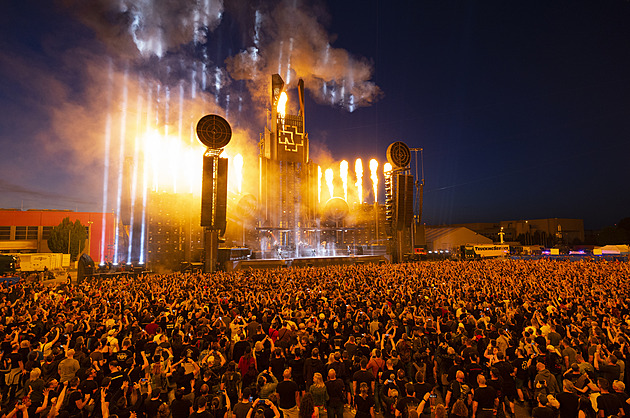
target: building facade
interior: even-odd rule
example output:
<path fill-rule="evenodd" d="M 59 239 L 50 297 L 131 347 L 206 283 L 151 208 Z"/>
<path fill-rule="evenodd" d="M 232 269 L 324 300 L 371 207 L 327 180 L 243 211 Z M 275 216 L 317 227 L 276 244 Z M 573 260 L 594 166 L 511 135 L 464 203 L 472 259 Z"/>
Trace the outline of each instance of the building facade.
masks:
<path fill-rule="evenodd" d="M 80 212 L 57 210 L 34 210 L 0 209 L 0 253 L 43 253 L 50 252 L 47 241 L 53 228 L 61 223 L 63 219 L 67 217 L 74 223 L 77 219 L 86 227 L 87 237 L 86 247 L 83 252 L 89 255 L 96 263 L 112 261 L 114 252 L 115 217 L 112 213 Z"/>
<path fill-rule="evenodd" d="M 584 223 L 582 219 L 565 218 L 546 218 L 542 219 L 518 220 L 501 221 L 494 223 L 468 223 L 448 225 L 455 227 L 462 226 L 470 229 L 496 242 L 500 240 L 499 235 L 503 227 L 504 241 L 517 241 L 524 245 L 531 245 L 552 246 L 558 244 L 562 244 L 571 245 L 584 242 L 585 236 L 584 227 Z"/>

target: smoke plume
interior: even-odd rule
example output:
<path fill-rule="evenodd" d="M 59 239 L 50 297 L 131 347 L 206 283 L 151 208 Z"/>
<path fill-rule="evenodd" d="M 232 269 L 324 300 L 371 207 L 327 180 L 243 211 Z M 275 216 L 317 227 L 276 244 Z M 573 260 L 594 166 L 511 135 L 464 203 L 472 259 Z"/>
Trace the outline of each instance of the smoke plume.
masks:
<path fill-rule="evenodd" d="M 351 111 L 359 107 L 372 105 L 381 95 L 381 91 L 371 80 L 373 70 L 371 64 L 367 59 L 353 57 L 348 51 L 331 46 L 331 37 L 318 19 L 321 13 L 308 5 L 307 2 L 285 0 L 278 3 L 275 8 L 264 13 L 257 11 L 252 39 L 253 44 L 234 56 L 227 59 L 227 67 L 230 74 L 235 80 L 246 80 L 253 97 L 257 98 L 264 102 L 267 97 L 268 74 L 279 73 L 290 87 L 300 78 L 304 79 L 306 88 L 318 102 L 341 107 Z"/>

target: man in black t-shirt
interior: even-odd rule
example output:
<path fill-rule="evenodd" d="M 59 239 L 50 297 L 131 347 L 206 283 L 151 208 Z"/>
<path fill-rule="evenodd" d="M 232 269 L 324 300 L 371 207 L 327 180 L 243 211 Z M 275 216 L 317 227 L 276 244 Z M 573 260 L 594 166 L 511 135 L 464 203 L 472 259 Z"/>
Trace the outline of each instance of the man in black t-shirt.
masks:
<path fill-rule="evenodd" d="M 479 364 L 477 355 L 473 354 L 471 356 L 471 364 L 466 365 L 464 371 L 466 375 L 466 381 L 470 388 L 477 388 L 477 377 L 483 370 L 480 364 Z"/>
<path fill-rule="evenodd" d="M 185 393 L 183 389 L 179 388 L 174 393 L 175 398 L 171 403 L 170 407 L 172 418 L 180 418 L 189 417 L 190 413 L 190 409 L 192 406 L 192 402 L 188 399 L 183 397 Z M 237 417 L 240 418 L 245 418 L 243 417 Z"/>
<path fill-rule="evenodd" d="M 525 357 L 522 349 L 518 348 L 517 347 L 516 351 L 517 358 L 512 361 L 512 365 L 515 370 L 515 374 L 514 378 L 515 384 L 515 388 L 517 392 L 518 398 L 520 402 L 524 402 L 524 396 L 523 389 L 527 381 L 528 377 L 529 359 Z"/>
<path fill-rule="evenodd" d="M 445 406 L 447 410 L 459 399 L 462 398 L 462 387 L 464 383 L 465 374 L 461 371 L 457 371 L 455 380 L 450 383 L 446 394 L 445 401 Z"/>
<path fill-rule="evenodd" d="M 617 363 L 617 359 L 615 355 L 610 354 L 607 359 L 602 359 L 599 349 L 595 352 L 594 361 L 594 366 L 598 371 L 600 376 L 607 379 L 610 387 L 615 380 L 619 380 L 621 371 L 620 367 Z"/>
<path fill-rule="evenodd" d="M 250 388 L 244 388 L 242 391 L 241 401 L 237 403 L 233 406 L 233 413 L 235 418 L 246 418 L 249 411 L 252 407 L 254 403 L 250 400 L 251 392 Z"/>
<path fill-rule="evenodd" d="M 328 418 L 343 418 L 344 405 L 345 401 L 345 385 L 343 380 L 337 378 L 335 369 L 331 368 L 328 373 L 328 379 L 325 383 L 329 398 L 328 405 Z"/>
<path fill-rule="evenodd" d="M 405 386 L 406 396 L 399 398 L 398 402 L 397 402 L 395 415 L 396 417 L 409 418 L 409 411 L 416 410 L 421 401 L 414 396 L 415 389 L 413 383 L 407 383 Z"/>
<path fill-rule="evenodd" d="M 319 357 L 319 348 L 313 348 L 311 353 L 311 357 L 304 360 L 303 376 L 306 384 L 306 388 L 309 388 L 313 383 L 313 377 L 315 373 L 319 372 L 323 376 L 325 372 L 323 363 Z"/>
<path fill-rule="evenodd" d="M 277 384 L 276 389 L 279 399 L 278 405 L 280 410 L 281 410 L 286 418 L 297 418 L 298 412 L 297 399 L 298 401 L 299 388 L 296 382 L 291 379 L 291 369 L 285 369 L 283 373 L 283 380 Z"/>
<path fill-rule="evenodd" d="M 630 398 L 625 391 L 625 385 L 622 381 L 617 380 L 612 383 L 613 392 L 619 399 L 623 406 L 624 412 L 626 417 L 630 417 L 630 404 L 628 404 L 628 399 Z"/>
<path fill-rule="evenodd" d="M 538 405 L 532 409 L 532 418 L 556 418 L 556 412 L 548 405 L 548 401 L 547 397 L 544 393 L 540 393 L 537 397 Z"/>
<path fill-rule="evenodd" d="M 574 386 L 570 380 L 566 379 L 563 382 L 563 392 L 559 393 L 556 398 L 560 404 L 559 410 L 560 414 L 560 418 L 572 418 L 578 416 L 579 401 L 579 397 L 573 392 Z"/>
<path fill-rule="evenodd" d="M 68 414 L 69 417 L 80 417 L 82 414 L 82 410 L 89 400 L 89 396 L 84 397 L 78 389 L 79 383 L 79 378 L 74 377 L 68 382 L 67 397 L 68 397 L 67 402 L 68 403 L 64 402 L 64 409 Z"/>
<path fill-rule="evenodd" d="M 196 412 L 193 412 L 190 416 L 190 418 L 212 418 L 212 416 L 207 410 L 207 401 L 208 403 L 206 396 L 201 396 L 197 402 L 198 407 Z M 156 416 L 154 415 L 150 415 L 147 409 L 147 416 Z"/>
<path fill-rule="evenodd" d="M 493 418 L 495 409 L 498 404 L 498 400 L 496 390 L 492 387 L 486 385 L 486 379 L 484 375 L 480 374 L 477 377 L 478 387 L 474 390 L 473 403 L 473 416 L 480 418 Z"/>
<path fill-rule="evenodd" d="M 352 380 L 353 388 L 353 392 L 354 396 L 357 396 L 359 387 L 362 382 L 365 382 L 368 386 L 368 395 L 372 396 L 374 392 L 375 384 L 375 379 L 373 374 L 369 371 L 367 369 L 368 360 L 365 357 L 361 359 L 360 364 L 361 369 L 353 374 Z"/>
<path fill-rule="evenodd" d="M 605 411 L 603 416 L 607 417 L 611 415 L 623 415 L 623 405 L 619 398 L 614 394 L 609 392 L 610 385 L 607 379 L 599 377 L 598 380 L 598 386 L 600 390 L 601 394 L 596 399 L 597 409 Z"/>

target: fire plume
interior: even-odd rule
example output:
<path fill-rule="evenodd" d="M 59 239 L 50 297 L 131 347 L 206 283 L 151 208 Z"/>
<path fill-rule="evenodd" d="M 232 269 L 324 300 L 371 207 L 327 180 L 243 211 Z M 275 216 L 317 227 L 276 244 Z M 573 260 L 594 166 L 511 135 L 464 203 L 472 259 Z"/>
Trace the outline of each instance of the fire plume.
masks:
<path fill-rule="evenodd" d="M 372 181 L 373 186 L 374 198 L 374 202 L 377 203 L 378 201 L 378 177 L 377 173 L 378 165 L 379 165 L 377 160 L 372 158 L 369 162 L 369 166 L 371 174 L 370 177 Z"/>
<path fill-rule="evenodd" d="M 286 110 L 286 106 L 288 98 L 286 92 L 281 92 L 279 99 L 278 97 L 277 111 L 281 118 L 283 119 L 285 118 Z"/>
<path fill-rule="evenodd" d="M 355 163 L 355 172 L 357 180 L 355 184 L 357 188 L 357 192 L 359 204 L 361 204 L 363 200 L 363 193 L 362 184 L 363 172 L 362 159 L 358 158 Z"/>

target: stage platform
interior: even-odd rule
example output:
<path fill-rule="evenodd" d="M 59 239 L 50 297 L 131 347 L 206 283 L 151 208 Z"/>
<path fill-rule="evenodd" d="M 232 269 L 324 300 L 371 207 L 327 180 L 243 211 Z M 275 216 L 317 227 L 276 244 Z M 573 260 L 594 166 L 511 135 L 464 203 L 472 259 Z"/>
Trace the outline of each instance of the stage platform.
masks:
<path fill-rule="evenodd" d="M 294 267 L 320 267 L 334 265 L 350 265 L 372 263 L 382 264 L 391 262 L 388 255 L 355 255 L 353 256 L 339 256 L 313 257 L 278 259 L 257 259 L 237 260 L 226 262 L 226 271 L 231 271 L 251 269 L 280 269 Z"/>

